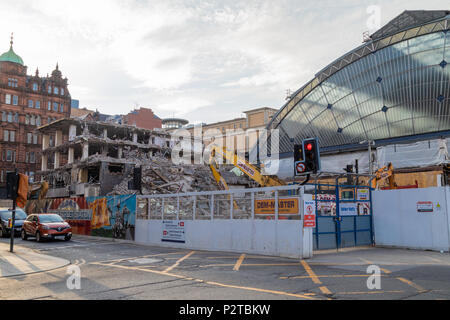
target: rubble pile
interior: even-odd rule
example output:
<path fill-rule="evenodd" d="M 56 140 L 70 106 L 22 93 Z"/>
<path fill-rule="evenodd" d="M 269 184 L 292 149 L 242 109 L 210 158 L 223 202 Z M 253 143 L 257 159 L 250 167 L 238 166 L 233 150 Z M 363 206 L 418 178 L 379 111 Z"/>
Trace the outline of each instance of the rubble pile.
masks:
<path fill-rule="evenodd" d="M 142 168 L 141 185 L 141 192 L 137 191 L 129 190 L 129 181 L 134 180 L 131 174 L 119 184 L 115 186 L 113 191 L 107 195 L 115 195 L 137 193 L 146 195 L 153 194 L 167 194 L 191 192 L 214 191 L 220 190 L 212 174 L 208 165 L 184 164 L 175 164 L 170 160 L 160 154 L 152 157 L 142 157 L 134 151 L 126 156 L 128 160 L 136 161 L 136 166 Z M 224 168 L 220 171 L 226 181 L 232 184 L 240 184 L 244 186 L 252 183 L 246 176 L 238 177 Z"/>

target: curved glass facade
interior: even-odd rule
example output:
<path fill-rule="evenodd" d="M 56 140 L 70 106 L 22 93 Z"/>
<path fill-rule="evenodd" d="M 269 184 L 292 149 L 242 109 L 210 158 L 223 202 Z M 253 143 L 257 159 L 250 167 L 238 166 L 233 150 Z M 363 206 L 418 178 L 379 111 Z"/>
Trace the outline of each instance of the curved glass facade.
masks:
<path fill-rule="evenodd" d="M 370 51 L 360 55 L 353 61 L 338 69 L 339 60 L 325 70 L 335 69 L 331 75 L 320 79 L 324 72 L 297 92 L 291 100 L 278 112 L 269 128 L 280 128 L 280 153 L 292 152 L 292 138 L 296 144 L 309 137 L 318 137 L 322 148 L 355 144 L 365 140 L 377 140 L 450 130 L 450 33 L 447 29 L 447 23 L 444 19 L 445 24 L 438 31 L 429 29 L 426 34 L 420 35 L 421 26 L 404 31 L 401 36 L 395 35 L 389 38 L 389 42 L 384 39 L 377 41 L 382 44 Z M 342 59 L 358 53 L 375 44 L 374 42 L 356 49 Z M 414 35 L 411 30 L 417 31 Z"/>

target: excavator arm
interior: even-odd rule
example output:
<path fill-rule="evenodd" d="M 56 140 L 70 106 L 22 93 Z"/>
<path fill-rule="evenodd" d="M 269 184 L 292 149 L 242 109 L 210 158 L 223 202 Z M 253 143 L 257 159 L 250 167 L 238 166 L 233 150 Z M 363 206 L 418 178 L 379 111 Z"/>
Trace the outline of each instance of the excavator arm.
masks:
<path fill-rule="evenodd" d="M 218 171 L 218 167 L 216 159 L 217 156 L 221 156 L 231 164 L 238 168 L 245 174 L 250 178 L 255 181 L 263 187 L 278 186 L 282 186 L 287 184 L 275 176 L 268 176 L 261 174 L 260 170 L 255 166 L 250 163 L 246 160 L 239 157 L 235 154 L 229 151 L 224 147 L 215 146 L 211 146 L 210 161 L 210 167 L 216 181 L 221 187 L 225 187 L 225 189 L 229 189 L 225 181 Z"/>

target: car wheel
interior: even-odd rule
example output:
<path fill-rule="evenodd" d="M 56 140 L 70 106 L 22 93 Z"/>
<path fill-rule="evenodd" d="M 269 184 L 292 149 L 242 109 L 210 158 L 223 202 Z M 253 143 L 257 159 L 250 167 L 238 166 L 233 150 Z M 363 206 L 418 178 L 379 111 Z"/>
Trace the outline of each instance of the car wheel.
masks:
<path fill-rule="evenodd" d="M 36 235 L 36 240 L 37 242 L 41 242 L 42 240 L 41 236 L 39 232 L 37 232 Z"/>
<path fill-rule="evenodd" d="M 65 237 L 65 241 L 70 241 L 72 236 L 73 235 L 66 235 Z"/>
<path fill-rule="evenodd" d="M 21 234 L 22 240 L 26 240 L 25 241 L 29 238 L 28 237 L 25 230 L 23 228 Z"/>

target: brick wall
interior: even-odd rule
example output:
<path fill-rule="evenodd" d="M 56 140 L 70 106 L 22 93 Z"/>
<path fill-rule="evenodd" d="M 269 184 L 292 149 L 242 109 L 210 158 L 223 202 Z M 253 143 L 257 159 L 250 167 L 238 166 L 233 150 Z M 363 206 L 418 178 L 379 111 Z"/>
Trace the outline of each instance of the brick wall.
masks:
<path fill-rule="evenodd" d="M 144 108 L 140 108 L 140 109 L 130 113 L 128 115 L 124 116 L 124 120 L 125 124 L 131 125 L 135 125 L 137 127 L 152 130 L 156 128 L 162 128 L 162 120 L 156 117 L 151 109 Z"/>

